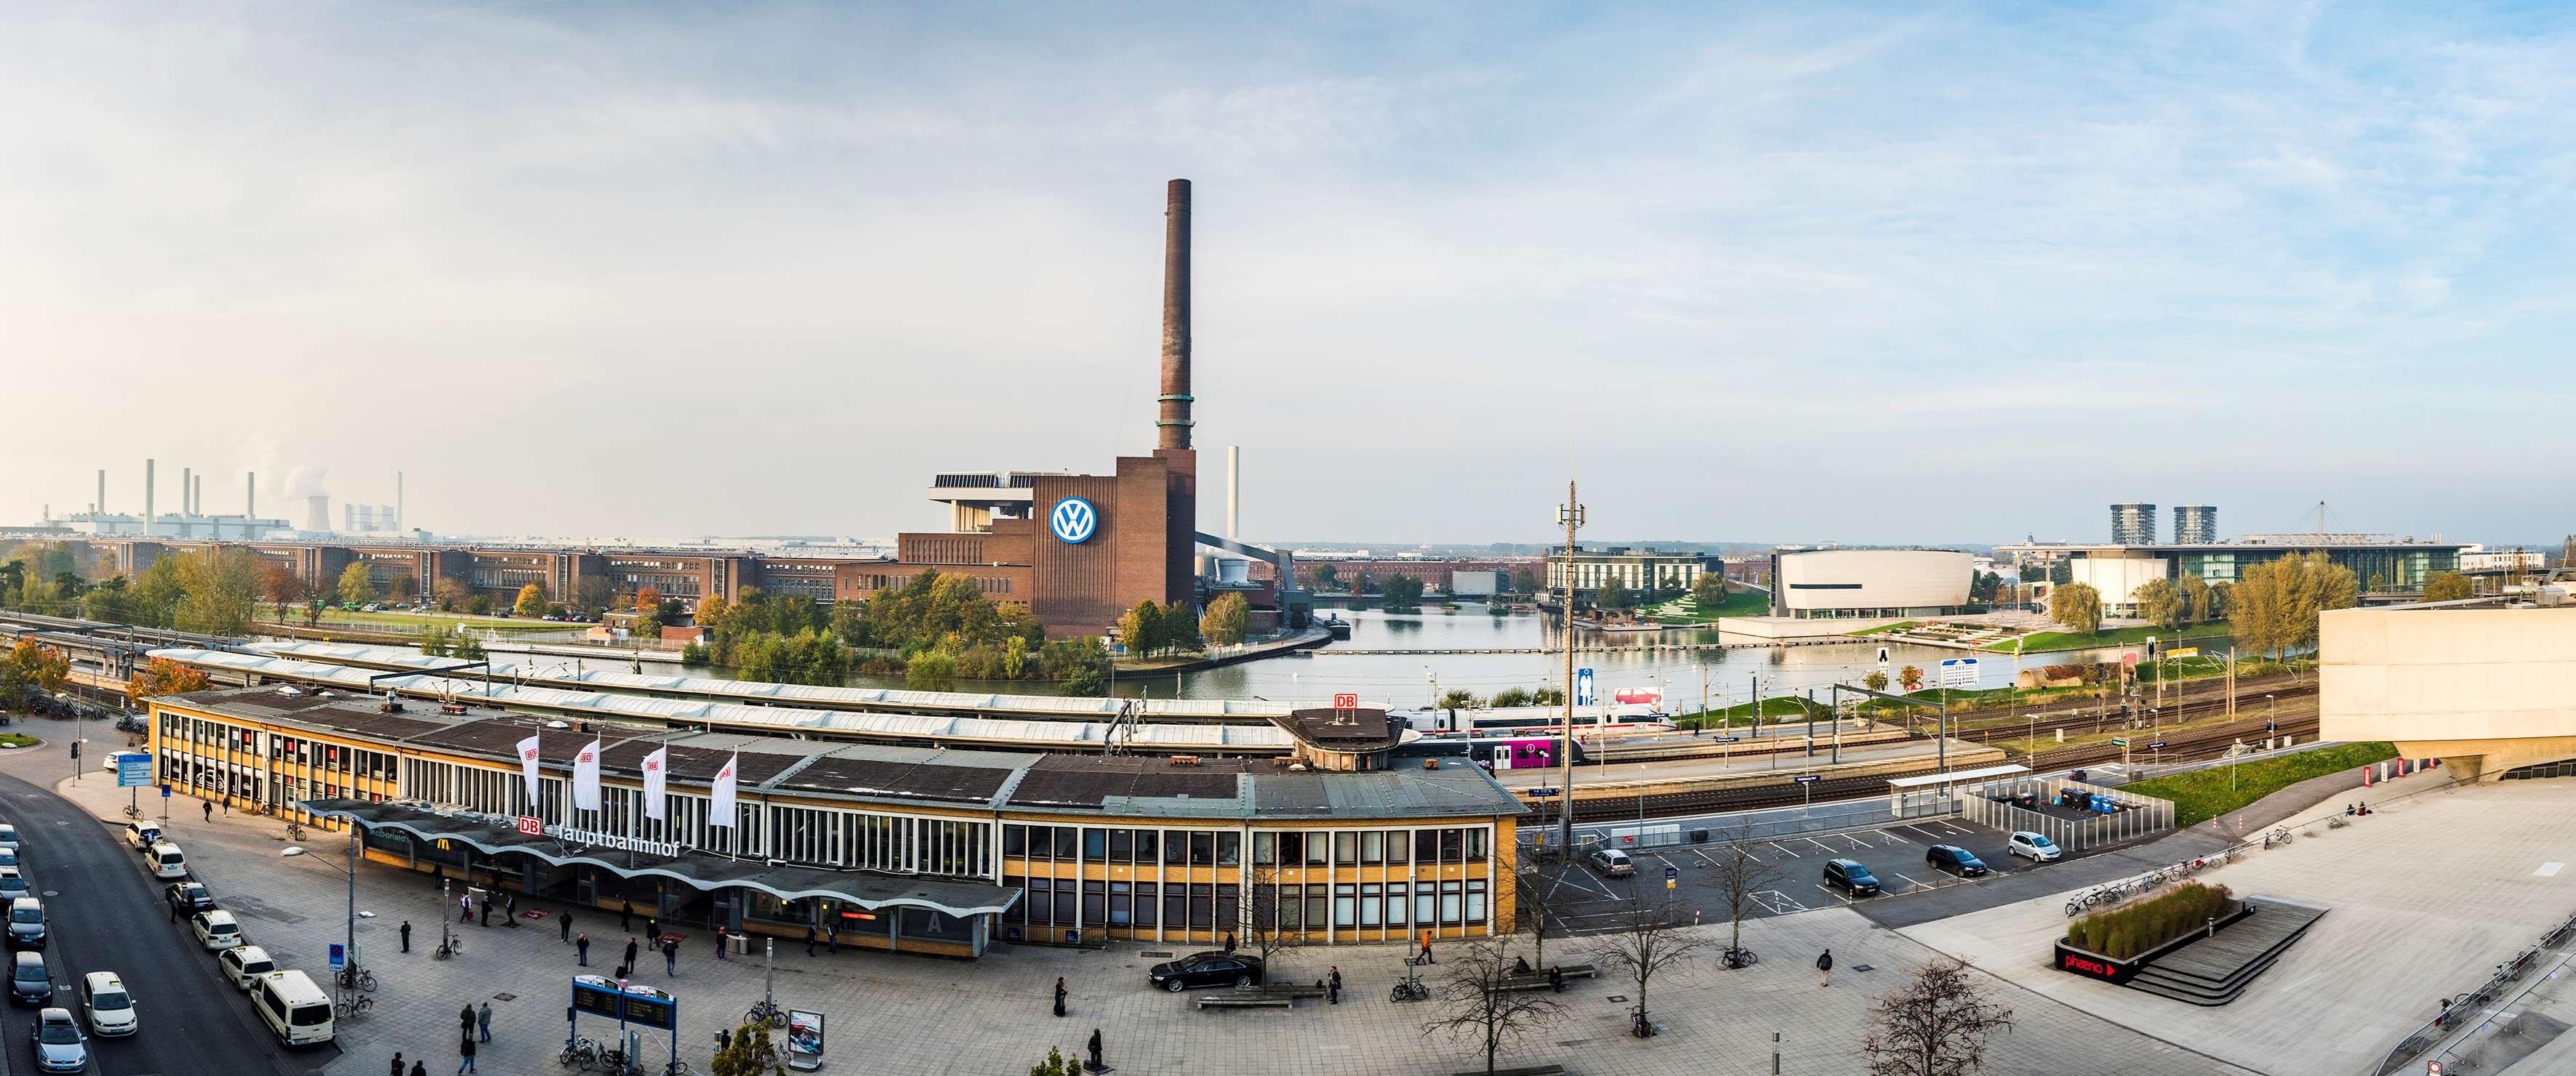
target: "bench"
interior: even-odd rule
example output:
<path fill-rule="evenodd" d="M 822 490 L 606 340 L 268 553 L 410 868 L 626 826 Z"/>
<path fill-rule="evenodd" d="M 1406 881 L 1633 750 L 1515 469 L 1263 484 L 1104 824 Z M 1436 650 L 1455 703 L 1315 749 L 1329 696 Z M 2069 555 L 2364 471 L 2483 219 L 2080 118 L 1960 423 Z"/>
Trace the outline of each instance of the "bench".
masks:
<path fill-rule="evenodd" d="M 1506 1069 L 1498 1069 L 1489 1074 L 1481 1070 L 1474 1072 L 1457 1074 L 1457 1076 L 1566 1076 L 1567 1071 L 1563 1066 L 1554 1064 L 1541 1065 Z"/>
<path fill-rule="evenodd" d="M 1497 992 L 1540 990 L 1552 988 L 1551 978 L 1545 970 L 1527 974 L 1507 976 L 1494 988 Z M 1558 965 L 1558 969 L 1566 980 L 1597 978 L 1599 973 L 1595 964 Z"/>
<path fill-rule="evenodd" d="M 1255 1008 L 1260 1007 L 1293 1008 L 1295 997 L 1288 995 L 1272 995 L 1251 991 L 1204 995 L 1198 998 L 1195 1004 L 1198 1009 L 1219 1008 Z"/>
<path fill-rule="evenodd" d="M 1299 983 L 1265 983 L 1257 986 L 1233 992 L 1248 995 L 1252 994 L 1299 999 L 1322 999 L 1328 991 L 1324 985 Z"/>

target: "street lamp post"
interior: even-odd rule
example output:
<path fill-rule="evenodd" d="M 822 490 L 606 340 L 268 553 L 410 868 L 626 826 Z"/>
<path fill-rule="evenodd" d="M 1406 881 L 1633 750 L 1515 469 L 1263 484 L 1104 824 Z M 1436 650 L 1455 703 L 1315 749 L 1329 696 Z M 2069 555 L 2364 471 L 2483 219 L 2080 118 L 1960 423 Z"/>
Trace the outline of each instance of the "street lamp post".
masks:
<path fill-rule="evenodd" d="M 350 860 L 347 866 L 334 863 L 299 846 L 289 846 L 280 852 L 281 858 L 310 857 L 343 872 L 348 878 L 347 905 L 344 944 L 346 958 L 344 966 L 352 980 L 360 965 L 358 949 L 354 940 L 355 921 L 359 916 L 355 906 L 355 874 L 354 867 L 358 855 L 359 835 L 358 828 L 353 817 L 348 823 L 351 839 Z"/>

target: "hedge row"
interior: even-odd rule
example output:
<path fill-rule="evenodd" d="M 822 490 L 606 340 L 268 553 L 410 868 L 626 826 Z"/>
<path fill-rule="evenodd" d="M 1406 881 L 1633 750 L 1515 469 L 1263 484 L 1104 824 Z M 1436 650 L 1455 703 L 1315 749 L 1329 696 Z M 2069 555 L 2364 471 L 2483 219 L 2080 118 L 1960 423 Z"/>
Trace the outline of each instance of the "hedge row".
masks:
<path fill-rule="evenodd" d="M 2067 934 L 2067 943 L 2116 960 L 2125 960 L 2204 927 L 2209 919 L 2233 914 L 2237 906 L 2228 887 L 2188 881 L 2165 893 L 2075 920 Z"/>

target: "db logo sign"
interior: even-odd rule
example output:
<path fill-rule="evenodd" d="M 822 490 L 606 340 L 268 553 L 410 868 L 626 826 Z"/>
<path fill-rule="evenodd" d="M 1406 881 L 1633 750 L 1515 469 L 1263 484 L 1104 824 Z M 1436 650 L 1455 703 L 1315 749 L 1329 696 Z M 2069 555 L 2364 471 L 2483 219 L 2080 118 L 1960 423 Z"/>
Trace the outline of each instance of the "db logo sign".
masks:
<path fill-rule="evenodd" d="M 534 836 L 542 836 L 543 824 L 541 818 L 533 816 L 517 816 L 516 821 L 516 828 L 522 834 Z"/>
<path fill-rule="evenodd" d="M 1354 693 L 1336 693 L 1333 698 L 1333 705 L 1336 709 L 1350 710 L 1358 708 L 1358 696 Z"/>

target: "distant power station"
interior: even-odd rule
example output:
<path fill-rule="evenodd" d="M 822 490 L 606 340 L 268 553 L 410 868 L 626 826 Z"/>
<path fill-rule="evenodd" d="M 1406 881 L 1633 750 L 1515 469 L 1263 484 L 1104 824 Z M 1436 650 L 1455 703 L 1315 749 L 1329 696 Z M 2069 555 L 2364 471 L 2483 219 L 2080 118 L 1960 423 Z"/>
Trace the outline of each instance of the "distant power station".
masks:
<path fill-rule="evenodd" d="M 96 496 L 86 511 L 45 521 L 52 526 L 87 535 L 250 541 L 295 534 L 333 534 L 329 495 L 319 489 L 320 468 L 298 468 L 285 480 L 288 501 L 302 503 L 302 527 L 284 518 L 258 516 L 257 472 L 245 472 L 243 510 L 237 514 L 209 513 L 203 499 L 205 474 L 183 467 L 179 479 L 179 512 L 158 512 L 157 460 L 146 459 L 143 475 L 141 513 L 122 513 L 108 510 L 108 470 L 96 471 Z M 402 528 L 402 475 L 397 473 L 397 502 L 392 505 L 345 505 L 347 531 L 367 533 L 399 532 Z"/>

